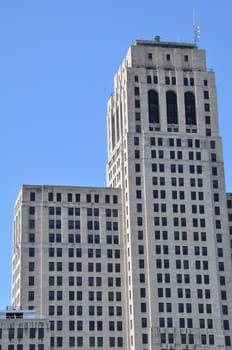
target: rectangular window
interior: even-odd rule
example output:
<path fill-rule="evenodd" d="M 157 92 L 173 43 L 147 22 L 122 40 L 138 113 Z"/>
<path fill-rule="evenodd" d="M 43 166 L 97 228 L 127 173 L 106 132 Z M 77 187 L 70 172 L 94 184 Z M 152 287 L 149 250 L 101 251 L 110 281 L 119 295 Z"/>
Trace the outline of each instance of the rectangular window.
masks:
<path fill-rule="evenodd" d="M 48 194 L 48 201 L 53 201 L 53 194 L 54 193 L 50 192 Z"/>
<path fill-rule="evenodd" d="M 134 95 L 140 96 L 138 95 L 140 95 L 140 92 L 139 87 L 134 87 Z"/>
<path fill-rule="evenodd" d="M 135 103 L 135 108 L 140 108 L 140 100 L 137 100 L 136 98 Z"/>
<path fill-rule="evenodd" d="M 208 112 L 210 111 L 210 107 L 209 103 L 205 103 L 204 105 L 204 109 L 207 113 Z"/>
<path fill-rule="evenodd" d="M 170 79 L 167 75 L 165 78 L 165 84 L 169 85 L 170 83 Z"/>
<path fill-rule="evenodd" d="M 68 202 L 72 202 L 72 193 L 68 193 L 67 196 L 67 200 Z"/>
<path fill-rule="evenodd" d="M 204 91 L 204 99 L 209 99 L 209 92 L 208 91 Z"/>
<path fill-rule="evenodd" d="M 172 85 L 176 85 L 176 77 L 172 77 Z"/>

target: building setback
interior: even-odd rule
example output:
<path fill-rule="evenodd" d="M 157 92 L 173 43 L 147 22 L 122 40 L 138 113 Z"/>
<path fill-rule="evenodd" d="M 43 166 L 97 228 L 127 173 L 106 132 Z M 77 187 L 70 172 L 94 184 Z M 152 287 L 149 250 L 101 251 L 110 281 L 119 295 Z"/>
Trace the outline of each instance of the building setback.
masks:
<path fill-rule="evenodd" d="M 23 349 L 31 350 L 44 350 L 49 348 L 50 344 L 50 324 L 48 320 L 37 318 L 34 310 L 31 311 L 27 310 L 17 310 L 9 309 L 3 312 L 0 312 L 0 350 L 25 350 Z"/>
<path fill-rule="evenodd" d="M 92 348 L 140 350 L 188 349 L 201 350 L 231 349 L 232 275 L 230 239 L 231 227 L 231 195 L 225 193 L 224 169 L 221 139 L 219 135 L 216 90 L 213 72 L 207 70 L 204 50 L 199 50 L 194 44 L 162 42 L 158 38 L 153 41 L 138 40 L 129 49 L 114 79 L 114 92 L 109 100 L 107 109 L 108 141 L 107 188 L 86 188 L 62 186 L 23 186 L 15 205 L 14 232 L 14 249 L 12 279 L 12 305 L 16 308 L 35 309 L 39 316 L 50 320 L 50 349 Z"/>

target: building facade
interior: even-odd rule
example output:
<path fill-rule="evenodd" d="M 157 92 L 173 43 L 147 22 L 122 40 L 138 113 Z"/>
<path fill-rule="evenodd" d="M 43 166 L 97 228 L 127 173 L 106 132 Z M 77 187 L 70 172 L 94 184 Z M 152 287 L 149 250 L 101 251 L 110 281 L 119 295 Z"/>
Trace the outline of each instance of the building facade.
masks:
<path fill-rule="evenodd" d="M 207 71 L 204 51 L 197 49 L 194 44 L 137 41 L 129 50 L 116 75 L 114 93 L 108 102 L 108 186 L 121 188 L 122 192 L 125 257 L 130 343 L 130 349 L 205 349 L 223 349 L 225 342 L 230 348 L 231 282 L 231 264 L 221 139 L 218 130 L 217 104 L 214 73 Z"/>
<path fill-rule="evenodd" d="M 36 309 L 38 315 L 49 319 L 51 324 L 50 349 L 66 348 L 109 348 L 135 350 L 231 349 L 232 286 L 231 245 L 229 221 L 231 216 L 231 196 L 225 194 L 225 186 L 222 144 L 218 128 L 217 101 L 214 73 L 207 70 L 204 51 L 192 44 L 137 40 L 129 49 L 115 77 L 113 94 L 109 100 L 107 109 L 108 141 L 107 189 L 58 186 L 23 186 L 15 205 L 13 270 L 12 275 L 12 305 L 16 308 Z"/>
<path fill-rule="evenodd" d="M 13 259 L 12 302 L 15 308 L 35 309 L 39 315 L 50 319 L 50 349 L 89 348 L 126 348 L 125 330 L 126 322 L 123 252 L 122 248 L 121 209 L 121 198 L 119 189 L 108 189 L 50 186 L 23 186 L 15 205 L 14 240 L 15 253 Z"/>

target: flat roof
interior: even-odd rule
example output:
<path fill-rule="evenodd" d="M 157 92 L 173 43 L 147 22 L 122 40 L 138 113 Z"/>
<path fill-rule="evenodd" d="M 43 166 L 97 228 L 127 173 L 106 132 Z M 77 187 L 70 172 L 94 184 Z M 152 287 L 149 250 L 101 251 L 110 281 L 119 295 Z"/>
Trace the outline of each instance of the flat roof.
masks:
<path fill-rule="evenodd" d="M 156 39 L 152 40 L 137 40 L 135 41 L 135 45 L 146 46 L 155 46 L 169 48 L 181 48 L 192 49 L 197 48 L 196 44 L 194 43 L 175 42 L 170 42 L 160 41 L 159 39 Z"/>
<path fill-rule="evenodd" d="M 35 310 L 28 310 L 22 309 L 22 310 L 10 308 L 5 309 L 7 310 L 0 310 L 0 319 L 10 319 L 15 318 L 15 319 L 19 318 L 24 319 L 26 318 L 30 319 L 34 319 L 36 318 L 36 314 Z"/>

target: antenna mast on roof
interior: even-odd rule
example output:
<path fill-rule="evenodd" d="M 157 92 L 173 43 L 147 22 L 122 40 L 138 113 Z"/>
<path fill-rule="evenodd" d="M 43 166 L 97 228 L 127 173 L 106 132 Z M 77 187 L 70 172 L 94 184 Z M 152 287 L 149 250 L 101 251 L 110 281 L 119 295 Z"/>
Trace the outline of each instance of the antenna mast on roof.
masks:
<path fill-rule="evenodd" d="M 193 22 L 194 38 L 194 42 L 196 45 L 199 40 L 200 38 L 200 26 L 196 24 L 195 17 L 195 13 L 193 10 Z"/>

